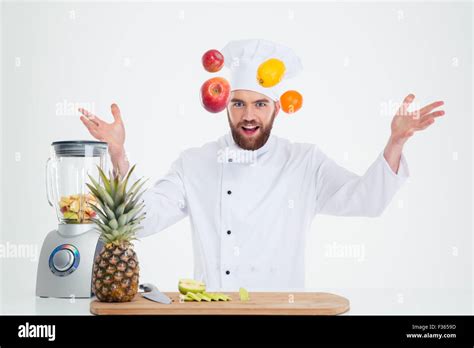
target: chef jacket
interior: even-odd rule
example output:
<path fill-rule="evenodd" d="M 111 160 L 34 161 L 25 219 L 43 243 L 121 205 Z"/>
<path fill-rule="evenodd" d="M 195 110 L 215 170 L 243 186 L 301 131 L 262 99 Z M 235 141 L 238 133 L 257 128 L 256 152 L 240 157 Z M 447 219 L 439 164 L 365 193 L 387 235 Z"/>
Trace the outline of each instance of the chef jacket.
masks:
<path fill-rule="evenodd" d="M 142 223 L 143 228 L 136 236 L 140 238 L 159 232 L 187 216 L 191 221 L 194 256 L 194 279 L 204 281 L 211 290 L 234 291 L 244 287 L 250 290 L 295 289 L 304 289 L 305 275 L 305 246 L 306 234 L 316 214 L 375 217 L 380 216 L 409 175 L 406 159 L 402 153 L 398 173 L 393 172 L 383 155 L 383 150 L 364 174 L 360 176 L 340 166 L 330 158 L 316 145 L 307 143 L 295 143 L 271 134 L 264 146 L 254 151 L 243 150 L 235 142 L 230 132 L 216 141 L 183 151 L 165 176 L 157 181 L 143 196 L 147 214 Z"/>

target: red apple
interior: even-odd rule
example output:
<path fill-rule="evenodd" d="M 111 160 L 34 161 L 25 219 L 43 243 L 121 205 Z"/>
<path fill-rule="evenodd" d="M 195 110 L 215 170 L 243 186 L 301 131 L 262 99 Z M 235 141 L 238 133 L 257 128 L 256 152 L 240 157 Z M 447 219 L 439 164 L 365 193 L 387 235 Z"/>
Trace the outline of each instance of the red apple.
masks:
<path fill-rule="evenodd" d="M 219 51 L 215 49 L 211 49 L 204 53 L 202 57 L 202 64 L 205 70 L 209 72 L 215 72 L 220 71 L 224 63 L 224 56 Z"/>
<path fill-rule="evenodd" d="M 225 78 L 219 77 L 215 77 L 205 81 L 200 90 L 201 102 L 204 108 L 208 111 L 212 113 L 217 113 L 225 109 L 229 101 L 230 97 L 230 90 L 231 90 L 229 82 Z"/>

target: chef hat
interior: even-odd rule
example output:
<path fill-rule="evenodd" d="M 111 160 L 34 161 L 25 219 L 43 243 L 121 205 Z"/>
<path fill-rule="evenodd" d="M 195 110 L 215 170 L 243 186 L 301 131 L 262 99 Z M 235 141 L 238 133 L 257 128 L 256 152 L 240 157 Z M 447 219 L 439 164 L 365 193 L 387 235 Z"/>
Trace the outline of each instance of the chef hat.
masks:
<path fill-rule="evenodd" d="M 283 45 L 262 39 L 244 40 L 230 41 L 221 51 L 224 56 L 225 66 L 229 68 L 231 72 L 230 84 L 233 91 L 241 89 L 254 91 L 265 95 L 274 100 L 279 100 L 280 96 L 283 92 L 283 86 L 286 79 L 294 76 L 302 70 L 302 65 L 300 60 L 291 49 Z M 281 60 L 285 64 L 286 70 L 281 82 L 271 87 L 264 87 L 259 84 L 257 80 L 257 72 L 259 65 L 271 58 L 275 58 Z"/>

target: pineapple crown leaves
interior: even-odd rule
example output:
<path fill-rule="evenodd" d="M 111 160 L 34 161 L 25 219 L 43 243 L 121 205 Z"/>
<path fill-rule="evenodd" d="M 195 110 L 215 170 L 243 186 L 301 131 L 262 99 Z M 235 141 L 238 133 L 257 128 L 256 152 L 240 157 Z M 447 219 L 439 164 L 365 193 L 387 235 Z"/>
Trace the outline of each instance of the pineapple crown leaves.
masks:
<path fill-rule="evenodd" d="M 97 213 L 97 217 L 93 219 L 101 235 L 101 240 L 106 243 L 110 243 L 119 244 L 125 242 L 130 242 L 137 239 L 135 236 L 136 232 L 141 229 L 140 223 L 145 217 L 146 213 L 142 211 L 145 205 L 141 198 L 146 189 L 142 190 L 143 186 L 149 179 L 140 178 L 127 189 L 129 179 L 135 168 L 135 164 L 128 172 L 123 179 L 118 172 L 113 173 L 109 171 L 109 178 L 98 165 L 98 169 L 102 185 L 89 174 L 90 183 L 86 184 L 97 201 L 97 204 L 90 204 L 90 207 Z"/>

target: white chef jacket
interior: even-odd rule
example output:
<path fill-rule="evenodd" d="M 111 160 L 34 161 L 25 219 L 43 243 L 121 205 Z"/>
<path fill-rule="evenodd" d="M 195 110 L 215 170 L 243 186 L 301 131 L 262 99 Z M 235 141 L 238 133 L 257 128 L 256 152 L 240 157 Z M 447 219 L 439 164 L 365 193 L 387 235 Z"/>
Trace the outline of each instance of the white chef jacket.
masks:
<path fill-rule="evenodd" d="M 343 216 L 380 216 L 409 175 L 406 159 L 402 153 L 398 174 L 394 173 L 381 152 L 363 176 L 359 176 L 338 165 L 313 144 L 291 142 L 272 134 L 263 147 L 254 151 L 241 150 L 230 133 L 199 148 L 186 149 L 172 165 L 170 171 L 144 193 L 147 214 L 137 238 L 144 237 L 158 232 L 188 216 L 191 222 L 194 254 L 194 279 L 205 281 L 209 290 L 234 291 L 241 287 L 251 290 L 304 289 L 305 271 L 305 236 L 316 213 Z"/>

